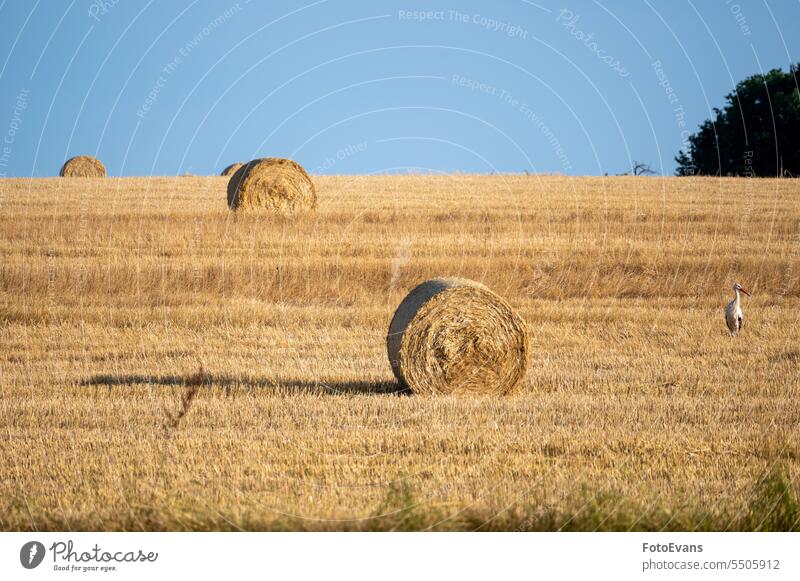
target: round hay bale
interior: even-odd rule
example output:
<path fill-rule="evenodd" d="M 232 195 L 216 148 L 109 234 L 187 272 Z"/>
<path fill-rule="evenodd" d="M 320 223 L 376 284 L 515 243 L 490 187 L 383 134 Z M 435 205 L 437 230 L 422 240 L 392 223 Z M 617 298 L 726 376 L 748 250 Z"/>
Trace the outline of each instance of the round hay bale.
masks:
<path fill-rule="evenodd" d="M 62 167 L 59 175 L 62 177 L 106 177 L 106 169 L 100 160 L 89 156 L 76 156 L 66 161 Z"/>
<path fill-rule="evenodd" d="M 426 281 L 414 288 L 399 305 L 391 322 L 387 339 L 388 356 L 394 373 L 400 383 L 416 394 L 474 394 L 497 395 L 512 393 L 521 382 L 526 372 L 530 346 L 526 323 L 505 300 L 480 283 L 459 278 L 438 278 Z"/>
<path fill-rule="evenodd" d="M 227 189 L 228 205 L 233 210 L 262 208 L 279 213 L 289 214 L 302 210 L 316 208 L 317 202 L 316 190 L 312 181 L 302 166 L 291 160 L 280 158 L 263 158 L 251 161 L 239 168 L 230 178 Z"/>
<path fill-rule="evenodd" d="M 237 162 L 232 164 L 228 166 L 221 172 L 220 176 L 227 177 L 233 175 L 236 171 L 244 165 L 244 163 Z"/>

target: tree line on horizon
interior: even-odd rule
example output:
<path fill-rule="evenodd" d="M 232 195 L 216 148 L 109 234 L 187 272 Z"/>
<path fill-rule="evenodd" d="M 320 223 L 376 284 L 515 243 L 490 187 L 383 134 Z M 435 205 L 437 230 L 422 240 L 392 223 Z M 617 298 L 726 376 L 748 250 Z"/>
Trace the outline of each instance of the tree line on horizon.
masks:
<path fill-rule="evenodd" d="M 733 91 L 726 96 L 723 109 L 713 108 L 714 117 L 701 123 L 698 131 L 687 139 L 686 150 L 681 149 L 675 159 L 678 165 L 675 173 L 679 176 L 702 175 L 764 177 L 800 177 L 800 90 L 797 77 L 800 64 L 790 65 L 788 73 L 776 68 L 765 74 L 753 75 L 738 83 Z"/>

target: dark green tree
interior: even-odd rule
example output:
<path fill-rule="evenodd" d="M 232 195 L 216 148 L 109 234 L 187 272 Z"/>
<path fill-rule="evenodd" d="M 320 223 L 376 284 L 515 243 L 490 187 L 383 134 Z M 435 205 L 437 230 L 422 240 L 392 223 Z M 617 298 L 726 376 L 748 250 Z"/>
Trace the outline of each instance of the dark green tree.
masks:
<path fill-rule="evenodd" d="M 688 150 L 679 152 L 675 159 L 678 164 L 676 175 L 723 175 L 766 176 L 787 175 L 800 176 L 800 91 L 798 87 L 798 73 L 799 65 L 791 65 L 788 73 L 776 68 L 763 75 L 757 74 L 738 83 L 735 90 L 726 96 L 726 103 L 723 109 L 714 109 L 714 117 L 700 124 L 698 132 L 688 137 Z"/>

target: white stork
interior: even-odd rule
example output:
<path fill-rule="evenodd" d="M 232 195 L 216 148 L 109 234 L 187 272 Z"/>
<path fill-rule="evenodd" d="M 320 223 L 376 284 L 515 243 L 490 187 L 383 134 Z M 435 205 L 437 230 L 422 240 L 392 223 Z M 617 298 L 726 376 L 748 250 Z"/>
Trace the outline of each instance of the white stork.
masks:
<path fill-rule="evenodd" d="M 741 305 L 740 292 L 745 294 L 751 296 L 749 292 L 742 287 L 737 281 L 733 286 L 733 290 L 735 291 L 735 298 L 727 306 L 725 310 L 725 318 L 727 326 L 732 336 L 736 335 L 742 329 L 743 323 L 743 315 Z"/>

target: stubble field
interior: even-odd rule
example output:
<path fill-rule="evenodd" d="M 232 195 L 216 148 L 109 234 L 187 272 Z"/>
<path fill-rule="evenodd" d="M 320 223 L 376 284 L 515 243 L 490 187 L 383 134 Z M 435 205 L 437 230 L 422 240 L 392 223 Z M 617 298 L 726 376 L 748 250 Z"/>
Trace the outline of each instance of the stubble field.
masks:
<path fill-rule="evenodd" d="M 315 177 L 320 201 L 317 213 L 293 218 L 231 214 L 225 203 L 226 178 L 3 179 L 0 191 L 0 530 L 372 530 L 405 529 L 461 530 L 800 529 L 800 187 L 796 180 L 744 179 L 448 175 Z M 509 301 L 529 323 L 533 354 L 522 392 L 507 398 L 436 398 L 399 394 L 386 356 L 385 337 L 394 309 L 410 289 L 425 278 L 451 275 L 482 281 Z M 735 279 L 754 294 L 744 302 L 745 328 L 740 337 L 729 338 L 722 315 Z"/>

